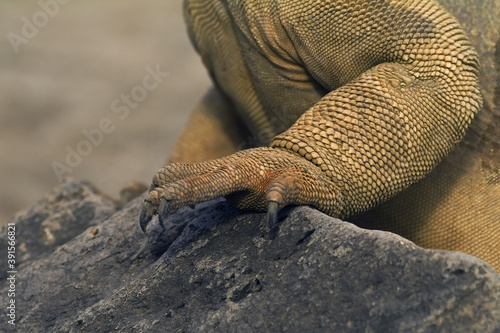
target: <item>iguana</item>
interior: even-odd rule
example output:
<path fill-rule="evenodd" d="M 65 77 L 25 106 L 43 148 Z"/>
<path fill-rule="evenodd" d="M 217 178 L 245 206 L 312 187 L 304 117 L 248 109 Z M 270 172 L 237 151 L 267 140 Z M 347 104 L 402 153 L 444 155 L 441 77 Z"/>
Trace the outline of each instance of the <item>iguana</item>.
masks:
<path fill-rule="evenodd" d="M 464 251 L 481 258 L 500 271 L 500 217 L 499 122 L 498 97 L 485 96 L 484 108 L 478 76 L 480 67 L 477 53 L 457 20 L 435 1 L 427 0 L 323 0 L 184 0 L 184 13 L 190 38 L 215 84 L 194 111 L 168 162 L 154 177 L 140 215 L 140 226 L 144 230 L 154 214 L 158 214 L 162 226 L 171 212 L 184 206 L 224 196 L 239 208 L 266 211 L 270 228 L 276 223 L 278 211 L 288 205 L 310 205 L 331 216 L 354 219 L 370 226 L 395 231 L 424 247 Z M 473 118 L 480 111 L 464 140 L 450 155 L 451 150 L 462 140 Z"/>

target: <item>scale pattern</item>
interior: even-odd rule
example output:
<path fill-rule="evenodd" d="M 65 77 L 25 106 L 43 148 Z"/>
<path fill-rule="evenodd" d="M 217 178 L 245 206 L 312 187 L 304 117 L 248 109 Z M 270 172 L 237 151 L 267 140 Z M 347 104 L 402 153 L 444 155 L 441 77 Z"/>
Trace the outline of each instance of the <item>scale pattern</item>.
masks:
<path fill-rule="evenodd" d="M 163 224 L 171 212 L 184 206 L 225 196 L 241 209 L 268 210 L 269 218 L 273 221 L 278 210 L 287 205 L 310 205 L 330 215 L 343 218 L 364 212 L 386 201 L 426 176 L 464 136 L 474 116 L 483 105 L 478 83 L 479 58 L 458 22 L 436 2 L 428 0 L 389 1 L 385 0 L 314 1 L 281 0 L 269 1 L 247 0 L 185 0 L 185 16 L 190 36 L 214 82 L 216 93 L 227 107 L 245 126 L 261 147 L 244 150 L 225 157 L 198 163 L 173 163 L 159 170 L 155 176 L 141 214 L 141 225 L 144 229 L 155 213 Z M 199 114 L 206 114 L 211 108 L 202 102 Z"/>

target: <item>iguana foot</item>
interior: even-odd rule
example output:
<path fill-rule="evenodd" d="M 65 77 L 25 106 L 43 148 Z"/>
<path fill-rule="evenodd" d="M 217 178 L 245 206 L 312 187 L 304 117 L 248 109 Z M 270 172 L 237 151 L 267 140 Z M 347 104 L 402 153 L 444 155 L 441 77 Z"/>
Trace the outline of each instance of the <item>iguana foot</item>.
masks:
<path fill-rule="evenodd" d="M 288 205 L 311 205 L 332 215 L 338 214 L 340 207 L 339 191 L 331 191 L 336 187 L 320 168 L 294 152 L 278 148 L 256 148 L 239 152 L 223 158 L 200 163 L 190 164 L 176 163 L 161 168 L 153 178 L 149 193 L 145 200 L 140 216 L 140 227 L 144 231 L 154 215 L 158 214 L 160 224 L 164 226 L 169 215 L 180 208 L 224 196 L 239 208 L 260 211 L 267 211 L 268 226 L 272 228 L 276 222 L 278 211 Z"/>

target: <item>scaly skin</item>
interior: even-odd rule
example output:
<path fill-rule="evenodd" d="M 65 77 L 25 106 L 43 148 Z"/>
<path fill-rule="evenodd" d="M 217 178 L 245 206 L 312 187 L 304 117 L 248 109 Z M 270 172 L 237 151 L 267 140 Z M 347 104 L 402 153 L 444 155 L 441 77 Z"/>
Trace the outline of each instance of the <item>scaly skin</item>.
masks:
<path fill-rule="evenodd" d="M 249 149 L 210 161 L 197 163 L 175 163 L 160 169 L 155 176 L 141 213 L 140 222 L 143 231 L 155 213 L 163 225 L 170 213 L 183 206 L 226 196 L 241 209 L 267 210 L 272 225 L 279 209 L 289 205 L 310 205 L 332 216 L 344 218 L 366 211 L 382 203 L 426 176 L 462 138 L 482 102 L 478 84 L 478 56 L 456 20 L 433 1 L 329 1 L 186 0 L 185 15 L 190 35 L 214 81 L 214 88 L 197 109 L 183 137 L 192 139 L 203 127 L 216 129 L 201 138 L 205 148 L 199 159 L 218 157 L 217 152 L 229 153 L 245 145 L 245 135 L 232 134 L 221 136 L 216 132 L 230 124 L 245 124 L 254 141 L 269 146 Z M 173 153 L 170 162 L 198 162 L 196 144 L 183 141 Z"/>

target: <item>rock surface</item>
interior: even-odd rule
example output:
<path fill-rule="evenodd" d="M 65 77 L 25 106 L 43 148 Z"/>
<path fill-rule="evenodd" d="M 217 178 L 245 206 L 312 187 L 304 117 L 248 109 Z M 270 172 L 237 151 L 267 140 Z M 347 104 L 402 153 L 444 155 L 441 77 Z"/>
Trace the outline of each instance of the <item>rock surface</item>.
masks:
<path fill-rule="evenodd" d="M 68 181 L 46 195 L 35 205 L 26 211 L 17 215 L 9 222 L 16 225 L 17 250 L 16 261 L 17 265 L 49 255 L 56 247 L 69 241 L 91 226 L 97 225 L 103 222 L 113 214 L 116 210 L 112 202 L 98 194 L 98 190 L 86 181 Z M 8 237 L 0 237 L 0 249 L 8 249 Z M 6 267 L 7 255 L 0 256 L 0 267 Z M 8 225 L 2 225 L 0 229 L 1 235 L 7 236 Z M 6 271 L 0 271 L 0 280 L 4 280 L 6 276 Z"/>
<path fill-rule="evenodd" d="M 307 207 L 288 209 L 281 213 L 279 229 L 268 234 L 263 214 L 238 212 L 223 200 L 200 204 L 194 209 L 183 209 L 171 217 L 172 227 L 163 233 L 154 219 L 146 237 L 140 230 L 137 220 L 143 196 L 112 215 L 111 203 L 97 195 L 87 183 L 74 181 L 62 185 L 28 211 L 14 219 L 17 228 L 16 327 L 21 332 L 148 332 L 153 331 L 176 332 L 324 332 L 498 332 L 500 328 L 500 277 L 488 264 L 465 254 L 423 249 L 391 233 L 366 230 L 327 216 Z M 45 246 L 42 225 L 60 225 L 53 246 Z M 9 284 L 3 278 L 0 287 L 0 302 L 7 305 Z M 0 332 L 14 329 L 4 318 L 0 323 Z"/>

